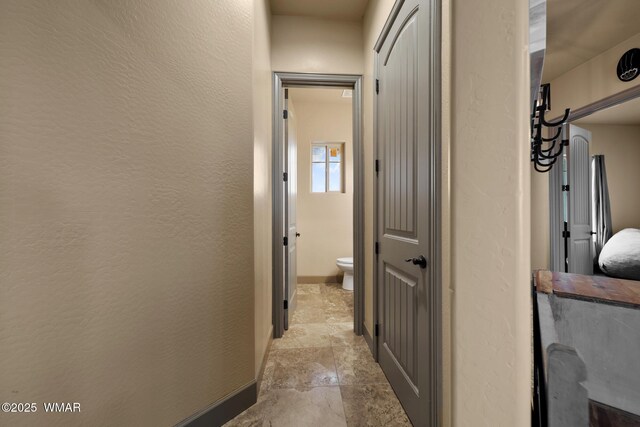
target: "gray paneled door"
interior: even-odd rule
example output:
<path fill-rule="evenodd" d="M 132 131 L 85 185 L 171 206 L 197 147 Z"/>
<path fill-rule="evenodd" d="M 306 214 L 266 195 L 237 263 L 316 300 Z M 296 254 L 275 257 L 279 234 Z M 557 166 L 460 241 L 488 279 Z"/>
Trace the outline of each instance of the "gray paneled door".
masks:
<path fill-rule="evenodd" d="M 430 1 L 404 1 L 378 52 L 379 92 L 377 96 L 378 168 L 378 224 L 379 253 L 377 262 L 378 310 L 379 333 L 378 346 L 379 362 L 412 422 L 416 426 L 431 425 L 430 403 L 432 386 L 429 367 L 436 353 L 429 345 L 433 327 L 430 300 L 429 252 L 431 245 L 430 225 L 432 204 L 429 199 L 432 194 L 431 170 L 433 151 L 431 112 L 430 65 L 432 35 Z"/>
<path fill-rule="evenodd" d="M 590 174 L 591 164 L 589 150 L 589 144 L 591 140 L 591 132 L 574 125 L 569 125 L 568 180 L 569 188 L 568 197 L 569 201 L 568 214 L 569 243 L 568 247 L 568 272 L 588 275 L 593 275 L 593 268 L 591 214 L 591 183 Z"/>
<path fill-rule="evenodd" d="M 287 118 L 284 122 L 285 148 L 285 169 L 287 176 L 285 183 L 286 192 L 284 212 L 285 210 L 285 227 L 287 239 L 287 243 L 284 248 L 285 254 L 285 284 L 284 295 L 286 301 L 284 315 L 284 328 L 288 329 L 289 323 L 289 319 L 295 310 L 296 302 L 297 267 L 297 176 L 297 122 L 291 111 L 289 111 L 289 104 L 288 89 L 284 89 L 285 93 L 284 102 Z"/>

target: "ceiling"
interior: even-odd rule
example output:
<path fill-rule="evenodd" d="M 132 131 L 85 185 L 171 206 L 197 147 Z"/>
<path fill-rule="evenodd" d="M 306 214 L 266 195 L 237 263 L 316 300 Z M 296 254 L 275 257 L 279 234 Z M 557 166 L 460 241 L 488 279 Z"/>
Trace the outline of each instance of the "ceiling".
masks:
<path fill-rule="evenodd" d="M 640 98 L 636 98 L 628 102 L 599 111 L 584 118 L 575 121 L 576 124 L 596 124 L 619 125 L 640 125 Z"/>
<path fill-rule="evenodd" d="M 640 0 L 547 0 L 547 45 L 544 66 L 543 81 L 548 82 L 636 34 L 640 32 Z"/>
<path fill-rule="evenodd" d="M 338 20 L 357 21 L 362 19 L 369 0 L 270 0 L 272 14 L 279 15 L 309 16 L 313 17 Z"/>
<path fill-rule="evenodd" d="M 289 95 L 293 102 L 303 102 L 310 103 L 308 102 L 323 103 L 331 103 L 350 104 L 353 98 L 346 98 L 342 97 L 343 89 L 327 88 L 291 88 L 289 91 Z"/>

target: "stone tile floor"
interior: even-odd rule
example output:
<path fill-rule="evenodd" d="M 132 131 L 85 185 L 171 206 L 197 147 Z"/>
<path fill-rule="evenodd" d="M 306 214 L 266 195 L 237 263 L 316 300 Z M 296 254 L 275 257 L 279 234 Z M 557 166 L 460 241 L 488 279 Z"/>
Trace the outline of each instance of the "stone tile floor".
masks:
<path fill-rule="evenodd" d="M 320 426 L 324 427 L 353 426 L 411 426 L 409 421 L 380 367 L 373 359 L 365 340 L 353 334 L 353 293 L 342 289 L 338 284 L 309 284 L 297 286 L 297 306 L 289 328 L 281 339 L 274 340 L 267 361 L 256 404 L 229 422 L 224 426 L 264 426 L 281 427 Z"/>

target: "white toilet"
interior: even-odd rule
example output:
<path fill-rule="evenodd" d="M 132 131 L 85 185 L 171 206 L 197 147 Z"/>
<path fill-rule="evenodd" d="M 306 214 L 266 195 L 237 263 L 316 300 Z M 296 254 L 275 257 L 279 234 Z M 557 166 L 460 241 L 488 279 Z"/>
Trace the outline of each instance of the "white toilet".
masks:
<path fill-rule="evenodd" d="M 343 258 L 338 258 L 336 263 L 339 268 L 344 272 L 344 275 L 342 287 L 344 290 L 353 291 L 353 257 L 345 257 Z"/>

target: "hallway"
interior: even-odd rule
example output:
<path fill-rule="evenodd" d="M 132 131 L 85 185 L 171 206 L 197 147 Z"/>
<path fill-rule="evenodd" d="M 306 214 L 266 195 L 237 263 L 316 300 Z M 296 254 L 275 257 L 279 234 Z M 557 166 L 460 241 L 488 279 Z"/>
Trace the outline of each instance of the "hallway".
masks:
<path fill-rule="evenodd" d="M 344 290 L 337 284 L 298 284 L 298 304 L 289 329 L 282 338 L 273 341 L 267 361 L 256 404 L 229 422 L 226 426 L 395 426 L 407 426 L 411 425 L 380 367 L 373 359 L 364 338 L 353 335 L 353 294 Z"/>
<path fill-rule="evenodd" d="M 289 425 L 298 426 L 409 425 L 404 407 L 416 426 L 528 426 L 531 422 L 532 363 L 531 269 L 544 268 L 550 258 L 548 176 L 531 172 L 531 51 L 528 1 L 456 2 L 449 0 L 324 0 L 80 1 L 4 0 L 0 2 L 0 270 L 0 400 L 12 409 L 0 414 L 0 425 L 15 427 Z M 282 191 L 290 177 L 284 157 L 273 151 L 281 120 L 305 116 L 304 100 L 291 115 L 278 107 L 277 77 L 313 78 L 320 87 L 345 77 L 340 101 L 351 103 L 351 131 L 345 136 L 319 134 L 338 123 L 299 132 L 299 144 L 325 144 L 325 189 L 331 189 L 331 145 L 344 144 L 344 192 L 335 191 L 336 198 L 352 201 L 352 230 L 341 229 L 326 212 L 338 206 L 331 194 L 314 194 L 317 224 L 295 224 L 303 247 L 317 233 L 337 248 L 336 237 L 352 237 L 359 243 L 329 258 L 331 268 L 338 257 L 355 257 L 357 332 L 380 337 L 385 378 L 362 338 L 353 336 L 353 301 L 336 286 L 303 285 L 293 300 L 281 276 L 306 277 L 301 283 L 336 282 L 324 271 L 288 272 L 278 258 L 296 241 L 273 211 L 284 207 Z M 625 25 L 589 6 L 602 23 L 589 38 L 602 48 L 576 53 L 587 61 L 553 77 L 553 119 L 566 107 L 575 112 L 640 90 L 640 78 L 621 82 L 615 66 L 628 50 L 640 48 L 640 36 L 621 36 L 619 28 L 639 32 L 629 0 L 621 1 Z M 53 413 L 44 410 L 44 402 L 81 404 L 80 413 Z M 299 171 L 322 170 L 321 161 L 299 151 Z M 572 34 L 589 26 L 574 13 L 571 26 L 548 25 Z M 289 330 L 283 334 L 285 300 L 293 312 Z M 566 38 L 554 36 L 556 45 L 574 50 Z M 313 179 L 307 187 L 296 184 L 296 195 L 313 190 Z M 412 288 L 408 298 L 395 298 L 398 290 Z M 401 327 L 403 318 L 426 331 Z M 404 354 L 412 375 L 401 372 Z M 585 85 L 588 75 L 597 77 L 597 85 Z M 311 251 L 311 257 L 323 262 L 323 254 Z M 305 89 L 307 85 L 285 84 L 287 88 Z M 617 38 L 612 48 L 600 43 Z"/>

